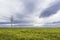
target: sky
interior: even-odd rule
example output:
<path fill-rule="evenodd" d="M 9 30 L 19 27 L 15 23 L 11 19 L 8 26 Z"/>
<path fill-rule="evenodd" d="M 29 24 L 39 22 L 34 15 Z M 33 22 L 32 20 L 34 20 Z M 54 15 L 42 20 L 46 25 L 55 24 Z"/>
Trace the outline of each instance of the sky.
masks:
<path fill-rule="evenodd" d="M 52 26 L 58 25 L 56 26 L 60 25 L 60 0 L 0 0 L 0 24 L 6 24 L 4 25 L 10 24 L 11 20 L 10 22 L 11 16 L 13 16 L 13 24 L 16 24 L 20 26 L 36 26 L 41 27 L 45 26 L 49 25 L 47 26 L 54 25 Z"/>

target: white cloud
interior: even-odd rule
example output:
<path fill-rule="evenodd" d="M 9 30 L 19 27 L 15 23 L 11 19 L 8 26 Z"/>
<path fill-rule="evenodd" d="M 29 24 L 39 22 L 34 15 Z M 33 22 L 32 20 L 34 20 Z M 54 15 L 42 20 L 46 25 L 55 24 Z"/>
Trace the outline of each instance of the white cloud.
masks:
<path fill-rule="evenodd" d="M 9 17 L 12 15 L 15 15 L 13 14 L 18 13 L 22 11 L 24 7 L 22 2 L 18 0 L 0 0 L 0 18 L 4 16 Z M 3 17 L 0 21 L 4 19 Z M 7 19 L 7 21 L 8 21 L 8 20 Z"/>
<path fill-rule="evenodd" d="M 39 16 L 43 10 L 44 10 L 50 6 L 50 4 L 54 1 L 48 0 L 39 0 L 38 4 L 36 6 L 36 10 L 34 12 L 34 17 L 35 15 L 34 20 L 34 24 L 32 25 L 37 26 L 41 26 L 45 24 L 47 18 L 39 18 Z"/>
<path fill-rule="evenodd" d="M 55 14 L 53 15 L 48 18 L 46 19 L 48 19 L 47 22 L 55 22 L 60 21 L 60 10 Z"/>
<path fill-rule="evenodd" d="M 40 5 L 38 4 L 40 6 L 37 6 L 37 10 L 39 10 L 34 13 L 35 14 L 34 25 L 35 26 L 40 26 L 40 27 L 46 24 L 47 23 L 57 22 L 60 21 L 60 15 L 59 17 L 60 13 L 60 10 L 55 14 L 49 17 L 45 18 L 39 18 L 40 13 L 44 10 L 49 7 L 53 4 L 57 2 L 58 3 L 60 1 L 52 0 L 44 0 L 46 1 L 42 0 L 41 4 Z"/>
<path fill-rule="evenodd" d="M 39 16 L 43 10 L 44 10 L 53 4 L 53 2 L 55 2 L 56 0 L 0 0 L 0 22 L 3 22 L 3 21 L 9 21 L 9 19 L 7 20 L 7 18 L 6 18 L 6 20 L 5 20 L 5 17 L 7 17 L 10 18 L 11 15 L 14 15 L 14 17 L 16 20 L 20 20 L 21 21 L 23 20 L 23 21 L 29 21 L 30 23 L 27 23 L 27 24 L 32 24 L 33 26 L 41 26 L 44 25 L 44 24 L 49 22 L 59 21 L 60 19 L 59 20 L 60 16 L 59 15 L 60 15 L 59 13 L 60 13 L 60 11 L 58 11 L 55 15 L 46 18 L 39 18 Z M 32 9 L 30 10 L 29 8 L 30 6 L 28 6 L 29 5 L 29 3 L 32 3 L 34 6 L 31 6 L 31 7 L 33 7 L 34 9 L 33 11 L 31 11 Z M 18 15 L 16 16 L 16 14 L 20 14 L 21 18 L 19 18 L 17 17 Z M 26 8 L 27 5 L 28 7 Z M 28 8 L 28 9 L 27 8 Z M 21 15 L 22 15 L 22 16 Z M 24 23 L 23 23 L 24 24 Z"/>

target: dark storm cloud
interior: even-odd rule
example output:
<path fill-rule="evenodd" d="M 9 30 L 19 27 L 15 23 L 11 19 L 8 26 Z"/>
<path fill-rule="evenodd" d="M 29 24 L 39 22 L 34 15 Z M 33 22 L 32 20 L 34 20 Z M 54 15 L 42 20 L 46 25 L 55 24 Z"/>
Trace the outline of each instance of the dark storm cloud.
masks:
<path fill-rule="evenodd" d="M 60 8 L 60 2 L 56 2 L 58 3 L 55 3 L 51 6 L 47 8 L 41 13 L 40 17 L 44 18 L 47 17 L 48 17 L 55 14 Z"/>

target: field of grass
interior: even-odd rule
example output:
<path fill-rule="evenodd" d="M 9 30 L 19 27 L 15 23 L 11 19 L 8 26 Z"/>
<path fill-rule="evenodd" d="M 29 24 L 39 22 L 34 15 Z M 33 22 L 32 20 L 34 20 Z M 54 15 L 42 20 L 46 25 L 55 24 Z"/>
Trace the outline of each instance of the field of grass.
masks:
<path fill-rule="evenodd" d="M 60 28 L 0 28 L 0 40 L 60 40 Z"/>

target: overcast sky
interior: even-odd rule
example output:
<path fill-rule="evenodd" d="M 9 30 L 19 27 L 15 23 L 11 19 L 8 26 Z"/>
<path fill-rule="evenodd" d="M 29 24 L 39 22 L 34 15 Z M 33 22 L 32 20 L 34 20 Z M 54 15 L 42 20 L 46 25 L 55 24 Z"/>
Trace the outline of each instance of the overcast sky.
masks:
<path fill-rule="evenodd" d="M 23 25 L 36 26 L 41 26 L 51 24 L 51 25 L 55 24 L 53 25 L 58 25 L 59 24 L 60 26 L 59 22 L 60 24 L 60 1 L 58 0 L 0 0 L 0 24 L 11 24 L 9 23 L 10 21 L 11 15 L 13 15 L 13 23 L 16 24 Z"/>

